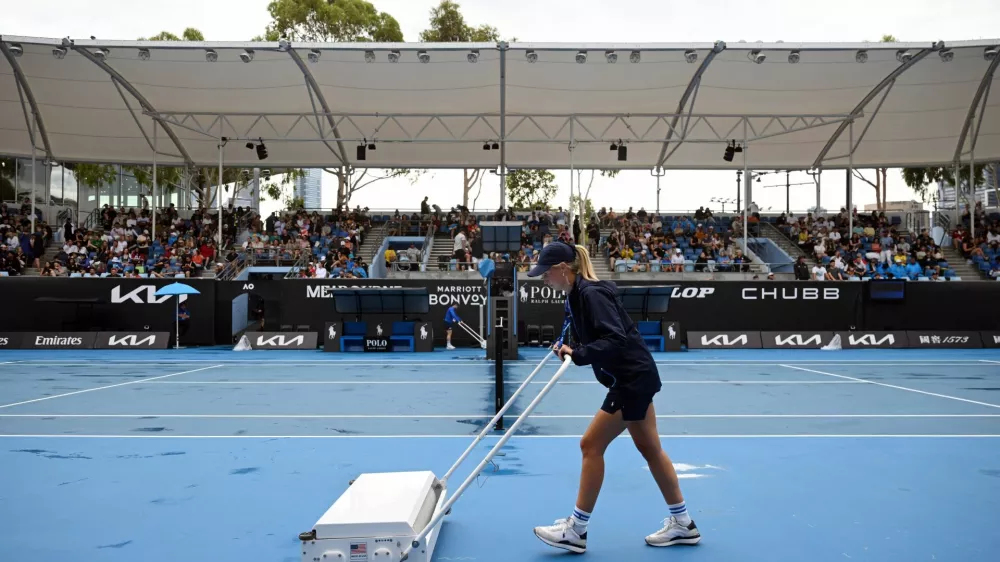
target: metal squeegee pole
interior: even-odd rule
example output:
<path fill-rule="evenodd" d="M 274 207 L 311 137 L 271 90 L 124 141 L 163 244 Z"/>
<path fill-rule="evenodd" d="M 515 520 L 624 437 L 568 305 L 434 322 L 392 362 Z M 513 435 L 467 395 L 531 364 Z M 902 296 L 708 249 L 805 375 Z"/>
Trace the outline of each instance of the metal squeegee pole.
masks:
<path fill-rule="evenodd" d="M 485 341 L 482 337 L 466 324 L 460 321 L 459 326 L 463 328 L 467 333 L 475 339 L 481 344 Z"/>
<path fill-rule="evenodd" d="M 500 410 L 494 417 L 484 428 L 442 478 L 442 482 L 447 482 L 456 469 L 461 465 L 475 447 L 487 434 L 498 420 L 514 402 L 515 400 L 548 361 L 554 354 L 551 350 L 506 402 Z"/>
<path fill-rule="evenodd" d="M 411 549 L 417 547 L 426 536 L 441 520 L 471 483 L 513 435 L 526 418 L 530 415 L 540 402 L 543 397 L 550 391 L 572 363 L 572 359 L 567 356 L 556 373 L 540 392 L 525 409 L 485 458 L 481 461 L 477 468 L 471 473 L 457 490 L 419 534 L 414 538 L 410 545 L 402 554 L 401 561 L 406 560 Z M 507 402 L 508 406 L 513 400 Z M 547 359 L 551 353 L 545 357 Z"/>

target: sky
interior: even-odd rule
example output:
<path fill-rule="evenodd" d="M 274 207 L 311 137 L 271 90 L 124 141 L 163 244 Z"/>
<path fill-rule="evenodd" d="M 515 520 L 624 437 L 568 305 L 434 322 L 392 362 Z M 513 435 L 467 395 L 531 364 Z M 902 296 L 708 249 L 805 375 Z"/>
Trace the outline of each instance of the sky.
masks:
<path fill-rule="evenodd" d="M 706 3 L 672 0 L 619 0 L 615 3 L 592 0 L 457 0 L 469 25 L 487 23 L 498 28 L 503 39 L 550 42 L 638 42 L 785 41 L 832 42 L 877 40 L 885 33 L 904 41 L 966 40 L 1000 36 L 1000 3 L 995 0 L 955 0 L 947 3 L 925 0 L 840 0 L 836 3 L 768 0 L 754 2 L 721 0 Z M 169 30 L 179 36 L 186 26 L 200 29 L 207 40 L 242 41 L 262 33 L 270 20 L 266 0 L 43 0 L 18 2 L 5 1 L 0 34 L 47 37 L 91 37 L 131 40 Z M 356 193 L 350 203 L 377 209 L 416 209 L 425 195 L 444 209 L 462 202 L 462 170 L 429 171 L 415 185 L 404 179 L 380 181 Z M 720 211 L 723 204 L 710 202 L 712 198 L 735 200 L 738 191 L 734 172 L 667 171 L 660 184 L 660 212 L 693 210 L 705 204 Z M 657 209 L 656 179 L 647 171 L 625 171 L 613 179 L 596 177 L 589 195 L 595 207 Z M 417 41 L 437 0 L 373 0 L 376 8 L 392 15 L 400 24 L 406 41 Z M 786 205 L 785 174 L 769 174 L 756 183 L 752 199 L 763 209 L 784 210 Z M 837 210 L 846 203 L 845 171 L 824 172 L 820 206 Z M 789 205 L 793 211 L 808 209 L 816 204 L 816 190 L 807 173 L 792 173 Z M 500 205 L 499 177 L 486 173 L 481 186 L 474 187 L 469 202 L 480 192 L 474 208 L 478 211 L 493 211 Z M 899 170 L 888 170 L 888 202 L 917 199 L 904 183 Z M 856 179 L 853 199 L 858 209 L 875 202 L 875 189 Z M 566 206 L 569 198 L 569 171 L 556 171 L 559 192 L 553 204 Z M 324 173 L 323 207 L 332 207 L 336 202 L 336 177 Z M 265 214 L 279 206 L 274 201 L 261 204 Z M 582 173 L 584 188 L 589 184 L 590 171 Z M 869 170 L 862 172 L 874 182 L 874 174 Z M 732 210 L 735 203 L 726 203 L 725 210 Z"/>

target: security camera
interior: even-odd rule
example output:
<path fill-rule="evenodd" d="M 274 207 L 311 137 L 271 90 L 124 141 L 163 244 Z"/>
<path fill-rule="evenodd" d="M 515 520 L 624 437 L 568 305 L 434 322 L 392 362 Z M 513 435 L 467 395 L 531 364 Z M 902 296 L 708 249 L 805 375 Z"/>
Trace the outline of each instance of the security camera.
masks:
<path fill-rule="evenodd" d="M 248 49 L 243 52 L 240 55 L 241 60 L 245 63 L 248 63 L 252 61 L 254 57 L 254 51 Z"/>
<path fill-rule="evenodd" d="M 13 44 L 9 46 L 10 53 L 15 57 L 20 57 L 23 53 L 23 49 L 21 45 L 17 44 Z"/>

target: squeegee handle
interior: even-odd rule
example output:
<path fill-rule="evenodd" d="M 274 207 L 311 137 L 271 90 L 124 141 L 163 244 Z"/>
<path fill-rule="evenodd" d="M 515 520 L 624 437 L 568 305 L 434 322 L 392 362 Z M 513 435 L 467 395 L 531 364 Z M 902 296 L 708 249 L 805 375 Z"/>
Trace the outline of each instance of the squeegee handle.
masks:
<path fill-rule="evenodd" d="M 484 428 L 442 478 L 441 480 L 446 482 L 454 472 L 465 460 L 480 441 L 490 432 L 497 422 L 510 407 L 521 393 L 547 362 L 555 354 L 550 351 L 505 403 L 500 410 Z"/>
<path fill-rule="evenodd" d="M 475 338 L 480 344 L 485 341 L 482 337 L 471 329 L 468 325 L 461 321 L 458 324 L 471 336 Z"/>
<path fill-rule="evenodd" d="M 540 402 L 543 397 L 550 391 L 572 363 L 572 359 L 566 355 L 558 371 L 518 417 L 512 425 L 478 466 L 466 479 L 425 527 L 413 540 L 402 555 L 401 560 L 406 560 L 411 549 L 417 546 L 440 521 L 464 492 L 492 459 L 513 435 L 524 421 L 530 415 Z"/>

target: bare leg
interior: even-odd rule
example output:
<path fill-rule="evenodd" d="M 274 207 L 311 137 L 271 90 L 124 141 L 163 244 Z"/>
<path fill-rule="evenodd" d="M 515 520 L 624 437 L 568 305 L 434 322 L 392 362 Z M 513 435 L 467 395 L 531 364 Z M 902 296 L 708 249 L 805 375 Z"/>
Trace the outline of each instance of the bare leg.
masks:
<path fill-rule="evenodd" d="M 613 415 L 599 409 L 581 440 L 582 464 L 580 482 L 576 507 L 587 512 L 593 512 L 603 482 L 605 467 L 603 455 L 608 446 L 626 427 L 620 410 Z"/>
<path fill-rule="evenodd" d="M 647 462 L 650 471 L 668 505 L 675 505 L 684 501 L 677 476 L 671 460 L 661 446 L 656 425 L 655 409 L 652 403 L 648 407 L 645 419 L 640 421 L 627 423 L 627 427 L 636 447 Z"/>

